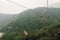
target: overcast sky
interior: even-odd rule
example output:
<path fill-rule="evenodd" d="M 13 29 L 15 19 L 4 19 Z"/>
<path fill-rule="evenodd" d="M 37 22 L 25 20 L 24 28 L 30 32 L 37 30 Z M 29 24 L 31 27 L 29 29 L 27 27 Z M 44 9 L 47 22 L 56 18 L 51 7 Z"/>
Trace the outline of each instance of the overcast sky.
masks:
<path fill-rule="evenodd" d="M 0 0 L 0 13 L 4 13 L 13 14 L 17 14 L 27 9 L 23 8 L 25 7 L 18 6 L 6 0 Z M 38 7 L 46 7 L 46 4 L 47 0 L 10 0 L 12 1 L 19 4 L 24 6 L 30 9 Z M 55 2 L 60 2 L 60 0 L 49 0 L 49 5 L 52 4 L 57 3 Z"/>

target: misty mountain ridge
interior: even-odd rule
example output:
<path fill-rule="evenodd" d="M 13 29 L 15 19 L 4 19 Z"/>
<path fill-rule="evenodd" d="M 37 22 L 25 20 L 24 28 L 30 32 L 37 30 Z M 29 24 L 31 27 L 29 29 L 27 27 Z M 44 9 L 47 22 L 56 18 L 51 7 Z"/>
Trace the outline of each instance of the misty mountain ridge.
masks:
<path fill-rule="evenodd" d="M 34 30 L 32 31 L 38 30 L 44 27 L 52 25 L 59 23 L 60 23 L 60 8 L 49 8 L 49 13 L 47 13 L 47 8 L 43 7 L 39 8 L 37 8 L 23 11 L 23 12 L 19 14 L 16 21 L 9 23 L 4 29 L 3 27 L 3 31 L 5 31 L 9 30 L 9 32 L 15 31 L 16 32 L 21 32 L 25 30 L 30 31 Z M 42 16 L 42 14 L 43 14 L 43 15 Z"/>
<path fill-rule="evenodd" d="M 41 7 L 41 8 L 35 8 L 35 9 L 26 10 L 19 14 L 17 18 L 17 20 L 13 21 L 4 27 L 3 27 L 3 29 L 0 30 L 1 32 L 4 32 L 6 34 L 2 37 L 2 40 L 21 40 L 21 39 L 23 40 L 40 40 L 41 39 L 41 40 L 51 40 L 51 39 L 55 40 L 55 38 L 57 38 L 57 40 L 59 39 L 59 37 L 55 37 L 54 35 L 57 34 L 57 36 L 58 36 L 58 34 L 60 35 L 60 33 L 58 33 L 58 32 L 60 32 L 59 30 L 60 30 L 60 25 L 57 25 L 58 24 L 60 23 L 60 8 L 49 8 L 49 11 L 47 11 L 47 8 L 44 7 Z M 26 35 L 24 35 L 24 31 L 26 31 L 29 34 L 26 36 Z M 57 25 L 57 26 L 52 26 L 52 25 Z M 55 28 L 57 31 L 55 32 Z M 26 37 L 26 39 L 24 37 Z M 52 31 L 52 30 L 54 30 Z M 55 33 L 53 34 L 53 33 Z M 56 33 L 57 32 L 57 33 Z M 52 36 L 53 35 L 53 36 Z M 48 38 L 47 38 L 48 37 Z M 22 39 L 23 38 L 23 39 Z M 46 38 L 46 39 L 45 39 Z"/>
<path fill-rule="evenodd" d="M 6 25 L 12 21 L 15 20 L 17 15 L 15 14 L 8 14 L 0 13 L 0 27 Z"/>

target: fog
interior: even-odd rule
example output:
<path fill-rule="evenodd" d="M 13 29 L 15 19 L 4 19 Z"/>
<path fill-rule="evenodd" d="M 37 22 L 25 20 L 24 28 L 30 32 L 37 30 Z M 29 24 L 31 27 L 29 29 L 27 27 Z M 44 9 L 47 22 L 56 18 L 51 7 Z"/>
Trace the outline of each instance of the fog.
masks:
<path fill-rule="evenodd" d="M 4 13 L 11 14 L 17 14 L 25 10 L 27 10 L 27 9 L 21 6 L 16 5 L 6 0 L 0 0 L 0 13 Z M 28 8 L 28 9 L 32 9 L 38 7 L 46 7 L 47 5 L 46 6 L 47 0 L 10 0 L 20 5 L 22 5 Z M 56 2 L 60 2 L 60 0 L 49 0 L 49 5 L 56 3 Z"/>

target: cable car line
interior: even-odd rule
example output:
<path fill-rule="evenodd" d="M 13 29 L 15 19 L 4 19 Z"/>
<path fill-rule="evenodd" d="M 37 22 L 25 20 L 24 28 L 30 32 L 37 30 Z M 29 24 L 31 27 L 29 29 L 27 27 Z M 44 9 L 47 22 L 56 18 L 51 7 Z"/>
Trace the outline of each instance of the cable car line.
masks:
<path fill-rule="evenodd" d="M 16 5 L 24 8 L 30 10 L 30 13 L 35 13 L 37 12 L 33 11 L 30 9 L 24 6 L 14 2 L 9 0 L 5 0 L 8 1 Z"/>

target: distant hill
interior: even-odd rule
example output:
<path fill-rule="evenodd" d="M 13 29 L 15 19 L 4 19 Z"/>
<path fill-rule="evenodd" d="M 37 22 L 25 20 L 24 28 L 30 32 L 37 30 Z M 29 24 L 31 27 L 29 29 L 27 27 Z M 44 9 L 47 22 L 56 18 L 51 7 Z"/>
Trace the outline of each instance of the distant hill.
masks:
<path fill-rule="evenodd" d="M 59 24 L 60 24 L 60 8 L 49 8 L 48 12 L 47 9 L 48 8 L 36 8 L 34 9 L 26 10 L 18 15 L 17 20 L 13 21 L 4 27 L 2 28 L 4 29 L 0 30 L 2 32 L 6 34 L 2 37 L 2 39 L 0 40 L 60 40 L 60 25 L 56 25 Z M 24 35 L 27 33 L 28 33 L 28 35 Z M 53 27 L 53 25 L 54 25 L 54 26 Z M 24 31 L 25 31 L 25 32 L 24 33 Z"/>
<path fill-rule="evenodd" d="M 17 15 L 15 14 L 6 14 L 0 13 L 0 28 L 3 26 L 7 25 L 9 23 L 14 20 L 15 20 Z"/>
<path fill-rule="evenodd" d="M 4 31 L 9 32 L 7 31 L 11 32 L 15 32 L 13 31 L 18 32 L 24 32 L 22 31 L 26 30 L 30 32 L 35 32 L 35 31 L 47 26 L 48 26 L 60 23 L 60 8 L 49 8 L 49 12 L 47 12 L 47 8 L 37 8 L 33 9 L 27 10 L 19 14 L 17 20 L 13 22 L 12 22 L 6 26 L 6 27 L 1 30 Z"/>

